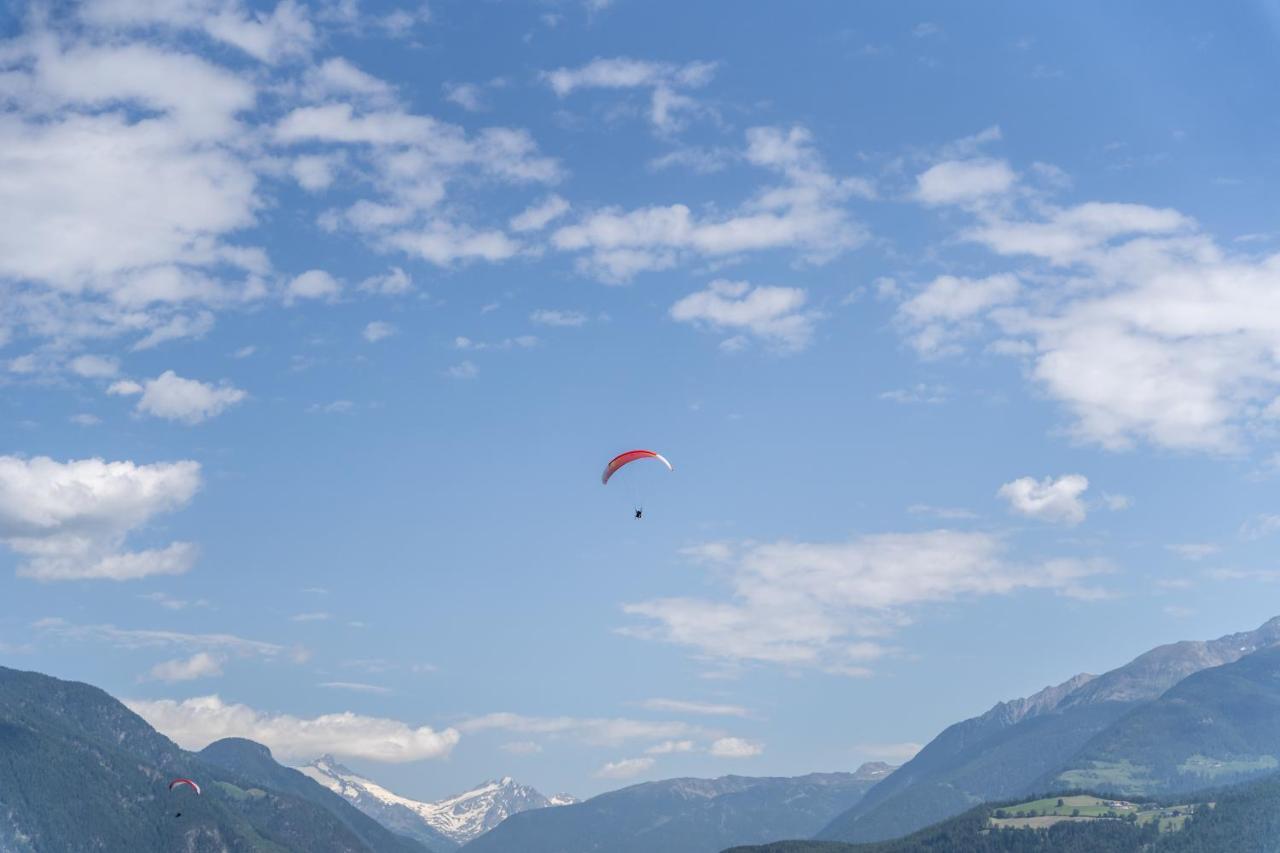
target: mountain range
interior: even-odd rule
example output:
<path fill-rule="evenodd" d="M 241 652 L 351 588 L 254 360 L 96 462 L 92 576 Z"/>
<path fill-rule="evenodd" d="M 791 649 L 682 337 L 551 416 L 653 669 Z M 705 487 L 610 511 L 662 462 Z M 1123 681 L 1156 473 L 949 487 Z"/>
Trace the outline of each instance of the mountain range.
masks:
<path fill-rule="evenodd" d="M 1212 641 L 1187 641 L 1160 646 L 1101 676 L 1082 674 L 1025 699 L 999 703 L 983 715 L 949 726 L 903 767 L 818 833 L 818 838 L 845 841 L 875 841 L 899 837 L 962 812 L 981 802 L 1008 799 L 1032 792 L 1102 782 L 1110 790 L 1131 792 L 1172 788 L 1167 778 L 1138 785 L 1126 785 L 1125 739 L 1116 733 L 1132 730 L 1128 717 L 1158 702 L 1161 696 L 1196 673 L 1207 674 L 1280 643 L 1279 617 L 1253 631 L 1228 635 Z M 1236 779 L 1268 770 L 1267 759 L 1253 752 L 1245 764 L 1229 759 Z M 1210 769 L 1225 758 L 1220 747 L 1206 743 L 1204 759 Z M 1260 658 L 1259 666 L 1267 667 L 1271 659 Z"/>
<path fill-rule="evenodd" d="M 576 799 L 565 793 L 548 798 L 532 787 L 515 783 L 510 777 L 485 782 L 473 789 L 435 802 L 421 802 L 398 795 L 341 765 L 329 754 L 296 769 L 345 799 L 364 813 L 397 832 L 416 839 L 441 852 L 453 850 L 497 826 L 511 815 L 530 810 L 575 803 Z"/>
<path fill-rule="evenodd" d="M 857 801 L 866 790 L 894 772 L 887 764 L 866 764 L 853 773 L 818 773 L 797 777 L 762 778 L 727 776 L 716 779 L 685 778 L 638 784 L 560 808 L 529 811 L 518 814 L 463 847 L 461 853 L 587 853 L 594 850 L 615 853 L 715 853 L 727 846 L 812 835 L 836 815 Z"/>

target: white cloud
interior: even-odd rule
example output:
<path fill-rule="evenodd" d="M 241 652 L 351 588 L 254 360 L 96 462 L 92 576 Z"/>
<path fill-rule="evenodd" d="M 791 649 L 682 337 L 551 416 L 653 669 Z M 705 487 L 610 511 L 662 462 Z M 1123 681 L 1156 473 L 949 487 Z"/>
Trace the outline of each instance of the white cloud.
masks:
<path fill-rule="evenodd" d="M 647 709 L 664 712 L 714 716 L 747 717 L 748 713 L 746 708 L 736 705 L 658 698 L 654 698 L 645 701 L 641 706 Z"/>
<path fill-rule="evenodd" d="M 578 327 L 584 325 L 589 320 L 584 313 L 577 311 L 569 311 L 550 309 L 538 309 L 530 314 L 530 320 L 536 324 L 560 327 Z"/>
<path fill-rule="evenodd" d="M 1014 301 L 1020 292 L 1020 284 L 1016 277 L 1006 274 L 998 274 L 979 279 L 965 278 L 948 275 L 939 276 L 922 290 L 899 306 L 898 315 L 900 321 L 912 331 L 911 343 L 921 355 L 931 356 L 955 352 L 958 340 L 982 330 L 981 317 L 986 310 Z"/>
<path fill-rule="evenodd" d="M 186 681 L 222 675 L 221 660 L 208 652 L 198 652 L 189 658 L 164 661 L 152 667 L 149 673 L 150 679 L 168 682 Z"/>
<path fill-rule="evenodd" d="M 381 686 L 359 682 L 330 681 L 332 682 L 323 682 L 316 685 L 322 688 L 383 695 L 390 694 L 392 691 L 388 688 Z"/>
<path fill-rule="evenodd" d="M 604 764 L 595 774 L 596 778 L 619 780 L 635 778 L 652 768 L 655 762 L 653 758 L 630 758 Z"/>
<path fill-rule="evenodd" d="M 413 289 L 412 281 L 409 275 L 399 267 L 392 267 L 386 274 L 379 276 L 374 276 L 361 281 L 357 287 L 358 291 L 389 296 L 402 295 L 409 292 Z"/>
<path fill-rule="evenodd" d="M 142 0 L 89 0 L 81 10 L 81 17 L 91 24 L 116 29 L 127 29 L 160 26 L 181 30 L 196 30 L 215 40 L 232 46 L 261 61 L 274 62 L 308 53 L 316 38 L 306 7 L 292 0 L 281 0 L 271 12 L 254 12 L 237 0 L 175 0 L 171 2 L 146 2 Z"/>
<path fill-rule="evenodd" d="M 601 209 L 552 232 L 551 245 L 562 251 L 587 254 L 579 259 L 579 269 L 608 282 L 625 282 L 640 272 L 667 269 L 688 258 L 721 258 L 746 252 L 785 249 L 797 250 L 808 263 L 821 264 L 863 243 L 864 230 L 852 220 L 842 203 L 853 197 L 869 197 L 875 193 L 864 179 L 838 178 L 827 173 L 812 145 L 810 133 L 803 128 L 758 127 L 748 130 L 745 157 L 749 163 L 783 176 L 782 184 L 764 188 L 731 213 L 698 216 L 685 204 L 650 206 L 627 211 L 614 208 Z"/>
<path fill-rule="evenodd" d="M 89 378 L 108 378 L 116 375 L 119 371 L 119 362 L 115 358 L 86 354 L 77 357 L 70 362 L 69 366 L 72 372 L 82 377 Z"/>
<path fill-rule="evenodd" d="M 746 282 L 735 282 L 721 279 L 711 282 L 707 289 L 685 296 L 672 306 L 669 313 L 676 321 L 703 325 L 717 331 L 746 332 L 783 351 L 795 351 L 805 348 L 812 339 L 814 325 L 819 315 L 815 312 L 802 310 L 807 300 L 805 291 L 798 288 L 767 286 L 752 286 Z"/>
<path fill-rule="evenodd" d="M 157 516 L 180 508 L 187 504 L 201 485 L 200 465 L 190 461 L 138 465 L 130 461 L 109 462 L 99 459 L 72 460 L 64 463 L 45 457 L 27 459 L 0 455 L 0 541 L 27 560 L 19 568 L 19 574 L 41 580 L 98 578 L 124 580 L 155 574 L 178 574 L 189 570 L 197 553 L 193 544 L 177 541 L 163 548 L 130 552 L 122 551 L 126 538 Z"/>
<path fill-rule="evenodd" d="M 894 389 L 880 393 L 878 398 L 901 404 L 918 404 L 935 405 L 946 402 L 948 391 L 946 387 L 938 385 L 930 385 L 923 383 L 918 383 L 914 386 L 909 388 Z"/>
<path fill-rule="evenodd" d="M 706 85 L 715 74 L 715 63 L 697 62 L 680 65 L 621 57 L 608 59 L 598 58 L 579 68 L 561 68 L 544 73 L 543 77 L 555 93 L 562 98 L 579 89 L 650 89 L 649 117 L 656 129 L 664 133 L 674 132 L 683 126 L 682 113 L 697 113 L 701 108 L 685 91 Z"/>
<path fill-rule="evenodd" d="M 77 425 L 86 427 L 98 425 L 102 421 L 98 416 L 88 413 L 78 413 L 69 417 L 69 420 Z"/>
<path fill-rule="evenodd" d="M 1047 477 L 1040 481 L 1030 477 L 1023 477 L 1000 486 L 998 495 L 1008 500 L 1012 510 L 1022 515 L 1046 521 L 1073 525 L 1082 522 L 1086 516 L 1086 508 L 1082 496 L 1088 487 L 1088 479 L 1081 475 L 1065 475 L 1056 479 Z"/>
<path fill-rule="evenodd" d="M 649 747 L 645 749 L 645 753 L 649 755 L 659 755 L 683 753 L 689 753 L 695 751 L 695 746 L 693 740 L 667 740 Z"/>
<path fill-rule="evenodd" d="M 502 744 L 499 748 L 510 754 L 517 755 L 531 755 L 540 753 L 543 751 L 541 746 L 535 742 L 529 741 L 515 741 Z"/>
<path fill-rule="evenodd" d="M 219 657 L 230 655 L 243 658 L 257 657 L 267 660 L 289 658 L 296 662 L 306 660 L 307 652 L 299 648 L 290 649 L 278 644 L 248 639 L 229 634 L 196 634 L 176 631 L 141 629 L 123 629 L 109 624 L 77 625 L 60 618 L 53 617 L 39 620 L 32 626 L 42 632 L 65 640 L 132 650 L 155 648 L 176 648 L 210 652 Z"/>
<path fill-rule="evenodd" d="M 383 340 L 396 334 L 397 331 L 395 326 L 385 321 L 370 321 L 364 328 L 362 332 L 362 337 L 367 341 L 373 343 Z"/>
<path fill-rule="evenodd" d="M 1221 549 L 1218 545 L 1211 543 L 1183 543 L 1167 545 L 1166 548 L 1184 559 L 1192 561 L 1198 561 L 1217 554 Z"/>
<path fill-rule="evenodd" d="M 967 204 L 980 202 L 990 197 L 1005 195 L 1016 183 L 1016 175 L 1004 160 L 973 159 L 964 161 L 950 161 L 939 163 L 917 176 L 915 198 L 928 205 Z"/>
<path fill-rule="evenodd" d="M 197 750 L 223 737 L 242 737 L 267 745 L 278 758 L 287 761 L 308 760 L 325 753 L 373 761 L 399 763 L 447 757 L 460 738 L 457 730 L 450 728 L 437 731 L 427 726 L 414 727 L 398 720 L 359 715 L 349 712 L 335 713 L 309 718 L 260 711 L 243 704 L 227 703 L 215 695 L 182 700 L 126 701 L 126 705 L 150 724 L 185 748 Z"/>
<path fill-rule="evenodd" d="M 139 413 L 192 425 L 217 416 L 228 408 L 242 402 L 248 393 L 225 382 L 217 386 L 181 377 L 171 370 L 140 385 L 127 381 L 113 384 L 107 391 L 112 394 L 127 394 L 142 393 L 135 408 Z"/>
<path fill-rule="evenodd" d="M 443 88 L 446 99 L 460 106 L 469 112 L 478 112 L 485 109 L 481 86 L 474 84 L 466 83 L 462 84 L 454 83 L 444 83 Z"/>
<path fill-rule="evenodd" d="M 295 622 L 303 622 L 326 621 L 331 618 L 331 613 L 316 611 L 314 612 L 306 612 L 293 615 L 290 619 Z"/>
<path fill-rule="evenodd" d="M 475 379 L 479 373 L 479 369 L 472 361 L 465 360 L 448 368 L 446 372 L 449 377 L 460 380 L 468 380 Z"/>
<path fill-rule="evenodd" d="M 1021 565 L 1007 558 L 1003 540 L 989 533 L 936 530 L 918 533 L 866 535 L 844 543 L 746 543 L 735 548 L 718 547 L 702 557 L 709 573 L 729 586 L 728 598 L 661 598 L 624 605 L 623 611 L 651 622 L 621 629 L 623 634 L 687 646 L 702 658 L 734 662 L 759 662 L 818 669 L 850 675 L 867 675 L 866 662 L 893 651 L 866 639 L 888 635 L 910 619 L 911 609 L 927 603 L 1040 589 L 1084 600 L 1106 596 L 1103 590 L 1085 585 L 1086 579 L 1111 570 L 1106 562 L 1064 559 Z"/>
<path fill-rule="evenodd" d="M 341 284 L 328 273 L 322 270 L 314 269 L 305 272 L 295 277 L 287 284 L 285 294 L 286 300 L 290 302 L 309 299 L 333 301 L 341 294 Z"/>
<path fill-rule="evenodd" d="M 304 89 L 309 97 L 316 100 L 325 100 L 330 98 L 354 96 L 374 105 L 394 102 L 394 88 L 386 82 L 365 72 L 343 57 L 333 57 L 307 71 L 304 83 Z"/>
<path fill-rule="evenodd" d="M 709 752 L 713 757 L 724 758 L 746 758 L 757 757 L 763 753 L 763 746 L 757 743 L 734 737 L 726 737 L 715 740 L 709 747 Z"/>
<path fill-rule="evenodd" d="M 635 740 L 656 741 L 686 737 L 699 731 L 697 727 L 679 721 L 647 721 L 621 718 L 532 717 L 506 712 L 497 712 L 465 720 L 457 726 L 464 733 L 496 730 L 522 734 L 535 734 L 569 737 L 586 744 L 612 746 Z"/>
<path fill-rule="evenodd" d="M 553 221 L 565 215 L 570 210 L 570 204 L 562 197 L 557 194 L 551 194 L 547 198 L 528 208 L 510 220 L 509 225 L 510 229 L 518 233 L 541 230 Z"/>
<path fill-rule="evenodd" d="M 314 193 L 327 188 L 333 183 L 338 169 L 344 161 L 344 157 L 331 155 L 303 155 L 294 159 L 290 166 L 290 173 L 303 188 Z"/>

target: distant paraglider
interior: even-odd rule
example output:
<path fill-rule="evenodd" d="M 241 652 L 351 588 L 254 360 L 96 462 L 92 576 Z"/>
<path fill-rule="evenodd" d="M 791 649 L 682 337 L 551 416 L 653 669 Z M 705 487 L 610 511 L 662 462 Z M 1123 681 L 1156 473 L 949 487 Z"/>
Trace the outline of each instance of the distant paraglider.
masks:
<path fill-rule="evenodd" d="M 168 786 L 168 790 L 171 792 L 180 787 L 186 786 L 193 790 L 197 796 L 201 795 L 201 790 L 199 784 L 188 778 L 179 777 L 172 780 Z M 182 811 L 175 812 L 175 818 L 180 818 L 182 815 Z"/>
<path fill-rule="evenodd" d="M 654 451 L 637 449 L 622 453 L 613 458 L 606 467 L 602 475 L 602 484 L 607 484 L 612 476 L 623 467 L 633 462 L 645 459 L 654 459 L 662 463 L 670 471 L 675 470 L 666 458 Z M 643 507 L 637 506 L 634 511 L 634 517 L 640 520 L 643 516 Z"/>

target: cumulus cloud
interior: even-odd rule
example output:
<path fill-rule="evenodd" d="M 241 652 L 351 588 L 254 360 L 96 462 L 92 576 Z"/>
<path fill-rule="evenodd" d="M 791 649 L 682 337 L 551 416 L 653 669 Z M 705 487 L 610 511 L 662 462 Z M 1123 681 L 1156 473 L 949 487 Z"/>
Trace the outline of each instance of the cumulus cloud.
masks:
<path fill-rule="evenodd" d="M 107 392 L 114 395 L 141 395 L 136 405 L 137 413 L 191 425 L 197 424 L 220 414 L 228 408 L 242 402 L 248 393 L 225 382 L 215 385 L 181 377 L 171 370 L 141 384 L 127 380 L 114 383 Z"/>
<path fill-rule="evenodd" d="M 746 758 L 757 757 L 763 753 L 763 745 L 736 737 L 726 737 L 715 740 L 710 746 L 708 751 L 713 757 L 724 758 Z"/>
<path fill-rule="evenodd" d="M 657 131 L 668 133 L 679 130 L 684 124 L 683 115 L 699 112 L 700 106 L 686 91 L 707 85 L 714 75 L 716 64 L 706 62 L 694 62 L 683 65 L 619 57 L 615 58 L 597 58 L 578 68 L 563 67 L 543 74 L 543 78 L 557 95 L 563 98 L 580 89 L 646 89 L 650 91 L 649 118 Z"/>
<path fill-rule="evenodd" d="M 1073 525 L 1084 521 L 1087 511 L 1082 496 L 1088 487 L 1088 479 L 1081 475 L 1065 475 L 1055 479 L 1050 476 L 1038 481 L 1031 477 L 1023 477 L 1002 485 L 997 494 L 1008 501 L 1012 510 L 1022 515 L 1041 520 Z"/>
<path fill-rule="evenodd" d="M 44 456 L 30 459 L 0 455 L 0 541 L 26 559 L 18 570 L 20 575 L 46 581 L 97 578 L 123 581 L 159 574 L 181 574 L 193 565 L 197 551 L 192 543 L 176 542 L 159 549 L 124 551 L 125 539 L 157 516 L 186 506 L 201 485 L 200 466 L 195 462 L 136 464 L 130 461 L 107 462 L 99 458 L 59 462 Z"/>
<path fill-rule="evenodd" d="M 68 365 L 72 372 L 79 376 L 87 378 L 108 378 L 116 375 L 119 371 L 119 363 L 117 359 L 102 356 L 86 354 L 74 358 Z"/>
<path fill-rule="evenodd" d="M 1012 189 L 1017 177 L 1005 161 L 986 159 L 963 160 L 938 163 L 916 177 L 915 197 L 927 205 L 972 204 L 994 196 L 1000 196 Z"/>
<path fill-rule="evenodd" d="M 989 189 L 988 203 L 971 204 L 975 191 L 931 192 L 929 203 L 960 205 L 973 219 L 956 236 L 1019 264 L 1019 291 L 1010 289 L 976 307 L 965 322 L 971 334 L 984 330 L 990 350 L 1023 360 L 1031 381 L 1069 412 L 1076 437 L 1113 449 L 1124 449 L 1139 441 L 1184 450 L 1236 453 L 1273 426 L 1280 396 L 1280 255 L 1250 253 L 1221 244 L 1180 211 L 1131 203 L 1092 200 L 1069 206 L 1054 205 L 1018 184 L 1006 185 L 1003 179 L 963 184 Z M 952 318 L 942 317 L 934 324 L 943 331 L 952 327 Z"/>
<path fill-rule="evenodd" d="M 818 317 L 816 312 L 803 310 L 808 296 L 803 289 L 771 286 L 752 286 L 746 282 L 715 280 L 705 290 L 691 294 L 677 301 L 670 309 L 670 316 L 677 321 L 702 325 L 717 331 L 748 334 L 784 351 L 802 350 L 812 339 L 814 325 Z"/>
<path fill-rule="evenodd" d="M 197 750 L 222 737 L 243 737 L 267 745 L 277 757 L 286 761 L 306 760 L 325 753 L 373 761 L 399 763 L 447 757 L 460 738 L 458 731 L 452 728 L 436 730 L 428 726 L 413 726 L 397 720 L 359 715 L 349 712 L 327 714 L 311 718 L 261 711 L 242 704 L 224 702 L 217 694 L 183 700 L 129 700 L 124 703 L 159 731 L 187 749 Z"/>
<path fill-rule="evenodd" d="M 653 767 L 655 762 L 653 758 L 644 757 L 625 759 L 606 763 L 594 774 L 597 778 L 617 780 L 632 779 L 644 773 Z"/>
<path fill-rule="evenodd" d="M 382 321 L 370 321 L 364 328 L 362 332 L 362 337 L 367 341 L 371 343 L 377 342 L 392 336 L 397 333 L 396 327 L 388 322 Z"/>
<path fill-rule="evenodd" d="M 864 231 L 849 215 L 843 203 L 852 198 L 873 196 L 874 190 L 864 179 L 839 178 L 829 174 L 813 146 L 811 134 L 804 128 L 757 127 L 747 130 L 746 162 L 782 177 L 782 183 L 761 190 L 731 213 L 698 216 L 685 204 L 658 205 L 627 210 L 608 208 L 592 212 L 573 224 L 563 226 L 552 232 L 551 245 L 564 252 L 582 253 L 578 268 L 607 282 L 625 282 L 641 272 L 667 269 L 688 258 L 721 258 L 747 252 L 786 249 L 798 251 L 806 262 L 821 264 L 863 243 Z"/>
<path fill-rule="evenodd" d="M 479 373 L 479 367 L 469 360 L 465 360 L 457 364 L 453 365 L 446 370 L 446 374 L 451 378 L 461 380 L 468 380 L 475 379 Z"/>
<path fill-rule="evenodd" d="M 287 284 L 285 292 L 286 300 L 290 302 L 295 302 L 301 300 L 320 300 L 331 301 L 337 298 L 341 293 L 341 285 L 334 277 L 324 270 L 313 269 L 305 272 L 295 277 Z"/>
<path fill-rule="evenodd" d="M 153 680 L 172 682 L 186 681 L 222 675 L 221 660 L 208 652 L 198 652 L 189 658 L 164 661 L 151 668 L 149 678 Z"/>
<path fill-rule="evenodd" d="M 120 31 L 157 26 L 178 30 L 199 31 L 213 39 L 238 49 L 261 62 L 274 62 L 308 53 L 317 37 L 306 8 L 293 0 L 281 0 L 271 12 L 256 12 L 238 0 L 226 2 L 208 2 L 201 0 L 190 2 L 148 3 L 131 0 L 89 0 L 81 10 L 81 16 L 88 24 Z"/>
<path fill-rule="evenodd" d="M 682 645 L 704 659 L 734 662 L 757 662 L 818 669 L 855 676 L 868 674 L 867 663 L 894 651 L 868 638 L 886 637 L 910 619 L 912 609 L 928 603 L 1040 589 L 1079 599 L 1100 598 L 1106 591 L 1085 584 L 1092 577 L 1111 570 L 1107 562 L 1069 559 L 1023 564 L 1009 559 L 1003 539 L 989 533 L 936 530 L 927 532 L 874 534 L 839 543 L 716 543 L 715 549 L 700 549 L 700 563 L 729 590 L 726 596 L 660 598 L 623 605 L 623 611 L 649 623 L 620 629 L 626 635 Z"/>
<path fill-rule="evenodd" d="M 921 355 L 934 356 L 953 353 L 961 340 L 982 330 L 981 316 L 988 309 L 1014 301 L 1020 290 L 1018 279 L 1012 275 L 998 274 L 979 279 L 966 278 L 947 275 L 939 276 L 923 289 L 899 306 L 898 319 L 912 330 L 911 343 Z"/>
<path fill-rule="evenodd" d="M 411 278 L 404 270 L 398 267 L 392 267 L 386 274 L 371 277 L 361 281 L 357 288 L 361 292 L 387 296 L 393 296 L 402 295 L 411 291 L 413 287 Z"/>

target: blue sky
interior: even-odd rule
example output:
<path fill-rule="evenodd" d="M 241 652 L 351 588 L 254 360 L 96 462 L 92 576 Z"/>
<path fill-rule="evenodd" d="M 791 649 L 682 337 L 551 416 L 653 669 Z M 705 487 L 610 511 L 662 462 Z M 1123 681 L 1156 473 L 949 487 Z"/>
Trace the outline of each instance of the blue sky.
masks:
<path fill-rule="evenodd" d="M 904 758 L 948 724 L 1082 671 L 1103 671 L 1158 643 L 1249 629 L 1275 614 L 1280 318 L 1274 86 L 1280 8 L 1273 3 L 965 7 L 935 3 L 766 5 L 615 3 L 245 4 L 232 0 L 101 1 L 11 8 L 0 47 L 0 562 L 0 661 L 104 686 L 186 747 L 231 734 L 258 738 L 295 763 L 329 752 L 406 796 L 437 797 L 499 775 L 578 795 L 675 775 L 794 774 Z M 638 463 L 601 488 L 603 463 L 632 446 L 661 450 L 677 470 Z"/>

